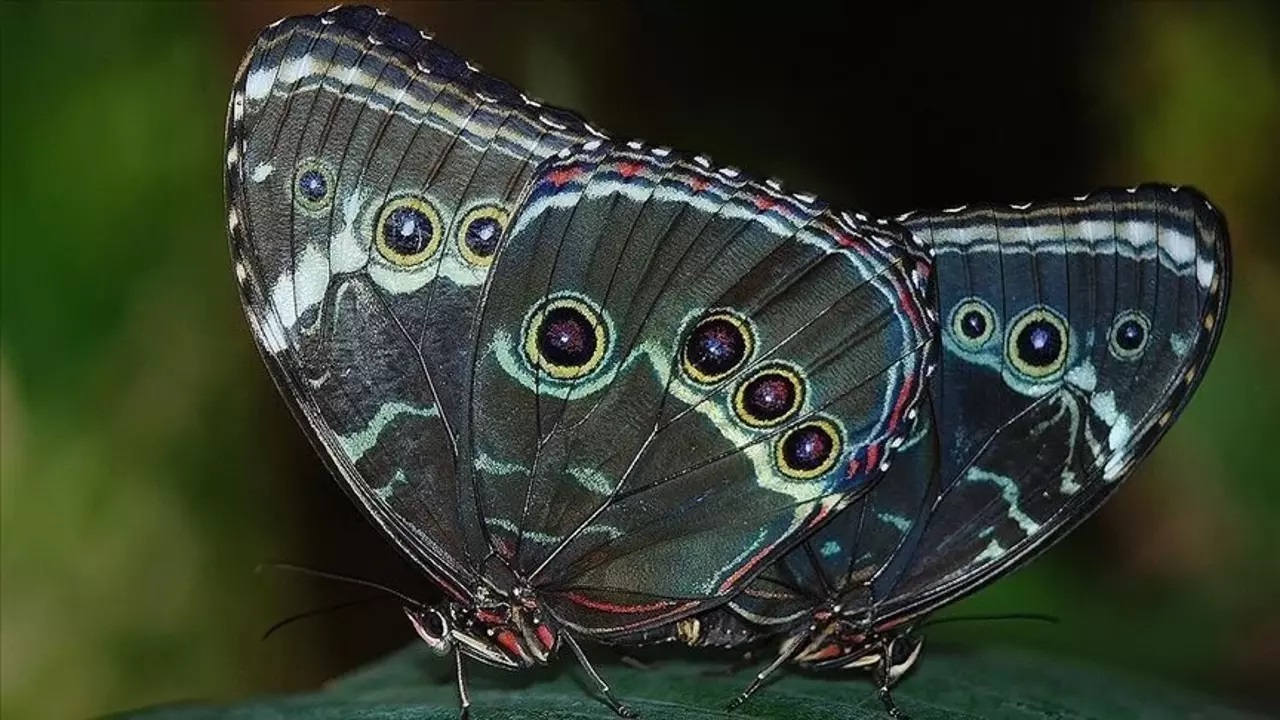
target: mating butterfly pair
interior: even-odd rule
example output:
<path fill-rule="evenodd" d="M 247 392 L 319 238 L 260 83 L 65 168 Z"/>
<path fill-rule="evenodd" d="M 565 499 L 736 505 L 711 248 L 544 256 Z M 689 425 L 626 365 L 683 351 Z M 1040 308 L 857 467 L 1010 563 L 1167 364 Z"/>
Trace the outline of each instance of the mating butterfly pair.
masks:
<path fill-rule="evenodd" d="M 888 689 L 918 655 L 917 620 L 1026 560 L 1094 510 L 1167 429 L 1203 373 L 1222 326 L 1229 267 L 1223 220 L 1195 191 L 1156 187 L 1104 192 L 1060 204 L 909 214 L 891 222 L 843 212 L 697 156 L 611 140 L 573 113 L 544 106 L 475 68 L 422 33 L 371 8 L 354 7 L 280 21 L 263 32 L 237 73 L 227 127 L 228 224 L 246 315 L 282 393 L 366 515 L 451 598 L 441 606 L 404 608 L 423 641 L 456 659 L 462 708 L 469 707 L 462 656 L 510 669 L 544 663 L 567 645 L 617 712 L 629 714 L 586 660 L 577 638 L 622 644 L 675 640 L 729 647 L 777 637 L 780 653 L 742 699 L 781 664 L 872 668 L 892 713 Z"/>

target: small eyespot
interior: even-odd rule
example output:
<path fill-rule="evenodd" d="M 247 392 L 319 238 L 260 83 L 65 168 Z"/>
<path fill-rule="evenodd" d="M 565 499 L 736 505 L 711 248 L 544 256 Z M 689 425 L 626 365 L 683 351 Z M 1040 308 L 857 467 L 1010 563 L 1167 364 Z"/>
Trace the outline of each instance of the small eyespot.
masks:
<path fill-rule="evenodd" d="M 794 415 L 804 403 L 805 389 L 803 380 L 795 370 L 781 365 L 771 365 L 758 371 L 739 385 L 734 396 L 734 410 L 740 421 L 751 427 L 762 428 L 776 426 Z"/>
<path fill-rule="evenodd" d="M 1014 321 L 1007 336 L 1005 349 L 1007 359 L 1018 372 L 1033 380 L 1047 379 L 1063 370 L 1068 356 L 1069 333 L 1065 320 L 1052 309 L 1041 306 L 1026 311 Z"/>
<path fill-rule="evenodd" d="M 580 295 L 566 295 L 550 297 L 537 306 L 526 321 L 524 331 L 524 346 L 526 359 L 535 370 L 540 370 L 558 380 L 574 380 L 589 375 L 600 367 L 608 349 L 609 334 L 605 319 L 600 311 Z"/>
<path fill-rule="evenodd" d="M 292 189 L 294 199 L 299 208 L 307 212 L 320 212 L 331 206 L 334 190 L 334 181 L 331 173 L 318 161 L 309 158 L 300 162 L 294 175 Z"/>
<path fill-rule="evenodd" d="M 693 327 L 684 343 L 683 352 L 683 369 L 687 376 L 697 383 L 709 385 L 724 379 L 740 367 L 752 353 L 754 342 L 752 331 L 744 319 L 733 313 L 720 311 L 706 315 Z"/>
<path fill-rule="evenodd" d="M 976 351 L 986 345 L 995 334 L 997 324 L 994 310 L 985 301 L 975 298 L 969 298 L 957 304 L 951 314 L 949 325 L 952 338 L 963 347 Z"/>
<path fill-rule="evenodd" d="M 486 267 L 491 264 L 499 242 L 509 219 L 509 213 L 503 207 L 496 205 L 480 205 L 468 211 L 463 217 L 456 231 L 458 247 L 463 258 L 469 263 L 478 267 Z"/>
<path fill-rule="evenodd" d="M 1150 322 L 1142 312 L 1132 310 L 1123 313 L 1117 318 L 1111 330 L 1109 346 L 1112 355 L 1121 360 L 1131 360 L 1141 356 L 1148 342 L 1150 331 Z"/>
<path fill-rule="evenodd" d="M 780 473 L 795 479 L 811 479 L 819 477 L 831 470 L 840 456 L 842 444 L 841 435 L 836 425 L 828 419 L 818 418 L 800 424 L 784 433 L 775 445 L 775 461 Z"/>
<path fill-rule="evenodd" d="M 435 254 L 440 244 L 442 233 L 439 213 L 427 200 L 417 196 L 405 196 L 391 199 L 380 210 L 374 231 L 376 247 L 383 258 L 397 266 L 408 267 L 420 264 Z"/>

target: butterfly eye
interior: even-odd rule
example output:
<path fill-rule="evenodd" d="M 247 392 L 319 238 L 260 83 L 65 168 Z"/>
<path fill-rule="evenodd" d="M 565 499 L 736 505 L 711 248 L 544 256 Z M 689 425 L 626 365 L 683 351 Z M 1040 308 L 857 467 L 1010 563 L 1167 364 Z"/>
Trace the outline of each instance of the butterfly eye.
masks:
<path fill-rule="evenodd" d="M 389 200 L 378 214 L 378 221 L 374 228 L 374 241 L 378 248 L 378 252 L 391 263 L 403 267 L 411 267 L 417 265 L 433 255 L 440 246 L 440 213 L 428 202 L 421 197 L 407 196 Z"/>
<path fill-rule="evenodd" d="M 334 182 L 331 174 L 320 162 L 308 158 L 300 163 L 293 179 L 293 190 L 295 202 L 303 210 L 309 212 L 318 212 L 328 208 L 331 204 Z"/>
<path fill-rule="evenodd" d="M 685 341 L 683 349 L 683 369 L 688 377 L 700 384 L 714 384 L 734 372 L 751 354 L 754 342 L 752 332 L 744 320 L 738 316 L 727 312 L 716 312 L 705 317 L 696 324 Z"/>
<path fill-rule="evenodd" d="M 1115 357 L 1122 360 L 1129 360 L 1139 357 L 1145 348 L 1148 340 L 1150 329 L 1149 320 L 1141 313 L 1137 311 L 1130 311 L 1120 315 L 1113 325 L 1110 340 L 1110 350 Z"/>
<path fill-rule="evenodd" d="M 1045 307 L 1037 307 L 1025 312 L 1013 323 L 1006 342 L 1006 354 L 1009 361 L 1019 373 L 1034 380 L 1042 380 L 1059 372 L 1064 368 L 1068 352 L 1068 331 L 1065 321 L 1054 311 Z"/>
<path fill-rule="evenodd" d="M 952 338 L 963 347 L 973 350 L 981 349 L 993 336 L 996 328 L 995 314 L 991 307 L 983 300 L 971 298 L 958 304 L 952 312 L 950 324 Z"/>
<path fill-rule="evenodd" d="M 607 327 L 600 311 L 577 295 L 547 299 L 530 317 L 525 330 L 525 354 L 530 365 L 559 380 L 572 380 L 584 377 L 599 368 L 605 356 L 608 343 Z"/>
<path fill-rule="evenodd" d="M 491 264 L 499 241 L 509 219 L 509 213 L 499 205 L 481 205 L 467 212 L 458 226 L 457 239 L 459 250 L 466 261 L 474 266 L 486 267 Z"/>
<path fill-rule="evenodd" d="M 818 477 L 831 470 L 840 455 L 842 443 L 840 433 L 834 423 L 823 418 L 805 422 L 789 430 L 776 442 L 775 461 L 779 470 L 789 477 L 797 479 L 810 479 Z"/>
<path fill-rule="evenodd" d="M 762 369 L 739 385 L 734 397 L 734 408 L 739 420 L 750 426 L 760 428 L 775 426 L 790 418 L 802 405 L 805 393 L 804 382 L 797 372 L 785 366 L 777 365 Z"/>

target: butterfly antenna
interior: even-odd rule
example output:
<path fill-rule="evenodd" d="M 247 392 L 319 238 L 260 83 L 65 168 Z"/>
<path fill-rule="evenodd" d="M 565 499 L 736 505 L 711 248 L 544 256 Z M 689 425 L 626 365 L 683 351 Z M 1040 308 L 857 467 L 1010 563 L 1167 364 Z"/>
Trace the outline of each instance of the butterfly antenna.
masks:
<path fill-rule="evenodd" d="M 395 597 L 412 607 L 419 608 L 424 607 L 423 603 L 401 592 L 371 580 L 353 577 L 286 563 L 269 563 L 260 565 L 255 569 L 259 572 L 265 569 L 281 570 L 351 584 L 376 590 Z"/>
<path fill-rule="evenodd" d="M 949 623 L 960 622 L 985 621 L 999 621 L 1012 620 L 1046 622 L 1052 624 L 1057 624 L 1059 620 L 1058 616 L 1036 613 L 1008 613 L 1010 614 L 952 616 L 929 620 L 921 624 L 920 628 Z"/>
<path fill-rule="evenodd" d="M 280 620 L 267 629 L 261 637 L 264 641 L 276 632 L 286 626 L 303 619 L 344 609 L 355 606 L 367 604 L 378 601 L 385 601 L 387 597 L 380 595 L 375 595 L 350 600 L 300 612 Z"/>

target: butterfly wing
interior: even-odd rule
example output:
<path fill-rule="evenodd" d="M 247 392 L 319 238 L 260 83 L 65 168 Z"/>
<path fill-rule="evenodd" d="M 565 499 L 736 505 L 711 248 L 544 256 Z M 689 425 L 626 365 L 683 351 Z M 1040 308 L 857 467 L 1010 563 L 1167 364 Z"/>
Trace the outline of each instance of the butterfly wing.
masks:
<path fill-rule="evenodd" d="M 756 642 L 764 636 L 785 632 L 812 621 L 813 612 L 825 604 L 845 603 L 855 608 L 872 600 L 867 594 L 872 580 L 900 575 L 907 556 L 902 550 L 915 542 L 923 527 L 915 520 L 923 515 L 940 491 L 938 434 L 931 401 L 927 395 L 919 404 L 919 420 L 884 479 L 763 572 L 725 606 L 703 615 L 693 641 L 699 645 L 730 646 Z"/>
<path fill-rule="evenodd" d="M 941 433 L 943 483 L 928 512 L 920 517 L 921 533 L 905 551 L 902 575 L 884 574 L 873 585 L 874 617 L 906 617 L 925 612 L 983 585 L 1033 556 L 1094 512 L 1159 440 L 1186 405 L 1204 373 L 1221 334 L 1230 288 L 1229 241 L 1224 219 L 1205 197 L 1193 190 L 1151 185 L 1100 192 L 1068 202 L 1018 208 L 982 207 L 947 213 L 910 215 L 902 221 L 936 250 L 944 352 L 941 372 L 931 390 Z"/>
<path fill-rule="evenodd" d="M 418 31 L 368 7 L 353 7 L 284 20 L 264 31 L 246 57 L 236 78 L 227 125 L 227 190 L 232 251 L 246 311 L 256 339 L 280 387 L 302 423 L 362 507 L 402 550 L 461 598 L 478 580 L 473 570 L 484 543 L 458 511 L 464 502 L 456 470 L 458 437 L 468 401 L 465 377 L 471 370 L 469 331 L 479 294 L 507 219 L 537 163 L 564 147 L 590 138 L 595 132 L 573 114 L 539 106 L 512 87 L 483 74 Z"/>
<path fill-rule="evenodd" d="M 923 305 L 929 265 L 899 228 L 836 216 L 811 198 L 784 195 L 774 186 L 664 150 L 590 143 L 544 165 L 513 219 L 512 232 L 498 254 L 479 317 L 469 447 L 478 509 L 499 562 L 536 589 L 563 623 L 600 637 L 654 625 L 729 595 L 792 537 L 873 484 L 909 426 L 925 373 L 932 323 Z"/>
<path fill-rule="evenodd" d="M 984 206 L 937 213 L 912 213 L 900 219 L 934 250 L 943 341 L 942 370 L 931 382 L 920 429 L 886 479 L 768 569 L 728 605 L 702 617 L 694 641 L 729 646 L 806 626 L 821 607 L 841 607 L 840 614 L 879 629 L 894 626 L 967 594 L 1031 558 L 1095 510 L 1162 435 L 1184 407 L 1209 361 L 1221 330 L 1228 294 L 1230 269 L 1227 231 L 1220 215 L 1194 190 L 1147 186 L 1134 189 L 1105 191 L 1067 202 L 1017 207 Z M 838 639 L 810 656 L 844 664 L 859 647 Z"/>

